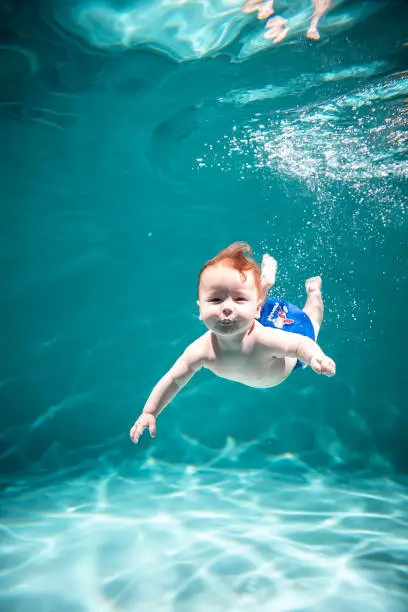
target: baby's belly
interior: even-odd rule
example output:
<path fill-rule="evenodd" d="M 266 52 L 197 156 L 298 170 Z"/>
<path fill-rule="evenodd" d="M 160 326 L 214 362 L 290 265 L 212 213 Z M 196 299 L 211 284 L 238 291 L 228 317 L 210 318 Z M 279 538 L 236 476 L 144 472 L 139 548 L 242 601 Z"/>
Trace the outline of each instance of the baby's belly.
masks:
<path fill-rule="evenodd" d="M 275 386 L 279 384 L 285 380 L 293 370 L 296 363 L 296 358 L 274 358 L 269 364 L 238 363 L 234 364 L 214 363 L 208 363 L 204 365 L 217 375 L 223 378 L 244 384 L 248 386 L 259 388 L 267 388 Z"/>

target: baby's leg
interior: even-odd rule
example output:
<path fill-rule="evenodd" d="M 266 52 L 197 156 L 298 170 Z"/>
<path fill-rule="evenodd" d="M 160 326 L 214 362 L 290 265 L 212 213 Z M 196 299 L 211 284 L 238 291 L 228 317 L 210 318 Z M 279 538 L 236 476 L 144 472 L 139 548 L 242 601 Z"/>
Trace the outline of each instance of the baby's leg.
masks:
<path fill-rule="evenodd" d="M 308 39 L 317 40 L 321 37 L 320 36 L 317 27 L 319 21 L 321 17 L 330 7 L 332 3 L 332 0 L 312 0 L 315 7 L 307 34 Z"/>
<path fill-rule="evenodd" d="M 313 324 L 316 340 L 322 323 L 324 308 L 321 291 L 322 281 L 320 276 L 317 276 L 307 279 L 305 284 L 307 295 L 307 299 L 303 310 L 310 318 Z"/>
<path fill-rule="evenodd" d="M 261 291 L 262 299 L 265 300 L 269 291 L 273 286 L 275 284 L 277 268 L 277 262 L 274 258 L 267 254 L 264 254 L 262 261 L 261 270 Z"/>

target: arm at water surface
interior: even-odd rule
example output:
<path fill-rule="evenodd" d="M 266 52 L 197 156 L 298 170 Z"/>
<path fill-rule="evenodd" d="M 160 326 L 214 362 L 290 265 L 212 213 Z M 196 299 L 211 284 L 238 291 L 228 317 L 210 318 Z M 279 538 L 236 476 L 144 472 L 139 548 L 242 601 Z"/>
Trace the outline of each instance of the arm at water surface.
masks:
<path fill-rule="evenodd" d="M 300 361 L 309 365 L 317 373 L 332 377 L 335 373 L 335 363 L 331 358 L 327 357 L 317 343 L 313 340 L 303 335 L 270 328 L 263 328 L 262 333 L 261 340 L 263 344 L 272 350 L 274 356 L 279 357 L 295 357 Z"/>
<path fill-rule="evenodd" d="M 150 435 L 155 438 L 156 432 L 156 418 L 160 413 L 172 400 L 202 366 L 204 345 L 203 336 L 190 345 L 178 359 L 166 374 L 160 379 L 151 392 L 142 412 L 130 431 L 130 436 L 133 442 L 137 443 L 140 436 L 145 428 L 149 428 Z"/>

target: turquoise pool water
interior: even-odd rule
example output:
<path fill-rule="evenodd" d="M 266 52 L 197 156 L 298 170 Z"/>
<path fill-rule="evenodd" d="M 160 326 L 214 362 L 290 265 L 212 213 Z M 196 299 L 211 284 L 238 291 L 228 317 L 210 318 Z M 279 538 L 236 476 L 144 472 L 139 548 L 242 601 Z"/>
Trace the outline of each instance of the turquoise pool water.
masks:
<path fill-rule="evenodd" d="M 403 1 L 337 2 L 322 19 L 318 43 L 305 39 L 312 8 L 306 0 L 275 5 L 291 26 L 286 40 L 276 45 L 263 38 L 264 25 L 253 15 L 243 15 L 236 0 L 116 2 L 39 0 L 31 3 L 1 3 L 0 86 L 1 299 L 2 347 L 0 388 L 2 509 L 0 560 L 0 608 L 9 611 L 206 611 L 406 611 L 408 607 L 408 472 L 406 367 L 407 233 L 408 13 Z M 275 294 L 302 306 L 306 277 L 322 274 L 326 312 L 319 343 L 337 362 L 336 378 L 325 379 L 303 370 L 272 391 L 252 389 L 200 372 L 158 419 L 158 437 L 132 445 L 127 434 L 155 382 L 202 329 L 196 306 L 196 277 L 203 262 L 234 240 L 248 240 L 258 258 L 269 251 L 280 263 Z"/>

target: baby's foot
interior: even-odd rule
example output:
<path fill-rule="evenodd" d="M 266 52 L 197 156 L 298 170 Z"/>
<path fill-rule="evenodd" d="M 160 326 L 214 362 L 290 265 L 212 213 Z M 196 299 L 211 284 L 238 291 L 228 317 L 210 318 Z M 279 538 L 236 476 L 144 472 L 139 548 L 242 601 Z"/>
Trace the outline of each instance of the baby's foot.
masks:
<path fill-rule="evenodd" d="M 248 14 L 259 10 L 262 3 L 262 0 L 247 0 L 244 4 L 241 9 L 243 13 Z"/>
<path fill-rule="evenodd" d="M 315 276 L 317 277 L 312 277 L 306 280 L 305 284 L 306 292 L 309 295 L 313 293 L 321 293 L 322 281 L 321 277 L 319 276 Z"/>
<path fill-rule="evenodd" d="M 272 16 L 274 12 L 273 5 L 273 0 L 263 1 L 259 6 L 258 11 L 258 19 L 266 19 Z"/>
<path fill-rule="evenodd" d="M 318 31 L 316 26 L 311 25 L 308 30 L 306 35 L 308 39 L 314 40 L 318 40 L 320 39 L 320 35 Z"/>
<path fill-rule="evenodd" d="M 276 260 L 268 254 L 264 254 L 262 259 L 261 272 L 261 276 L 263 285 L 267 285 L 269 289 L 271 287 L 275 284 L 277 269 L 278 265 Z"/>
<path fill-rule="evenodd" d="M 267 30 L 264 34 L 264 38 L 269 39 L 273 39 L 273 43 L 278 43 L 284 39 L 289 31 L 289 27 L 286 27 L 287 20 L 286 20 L 279 16 L 270 18 L 266 25 Z"/>

